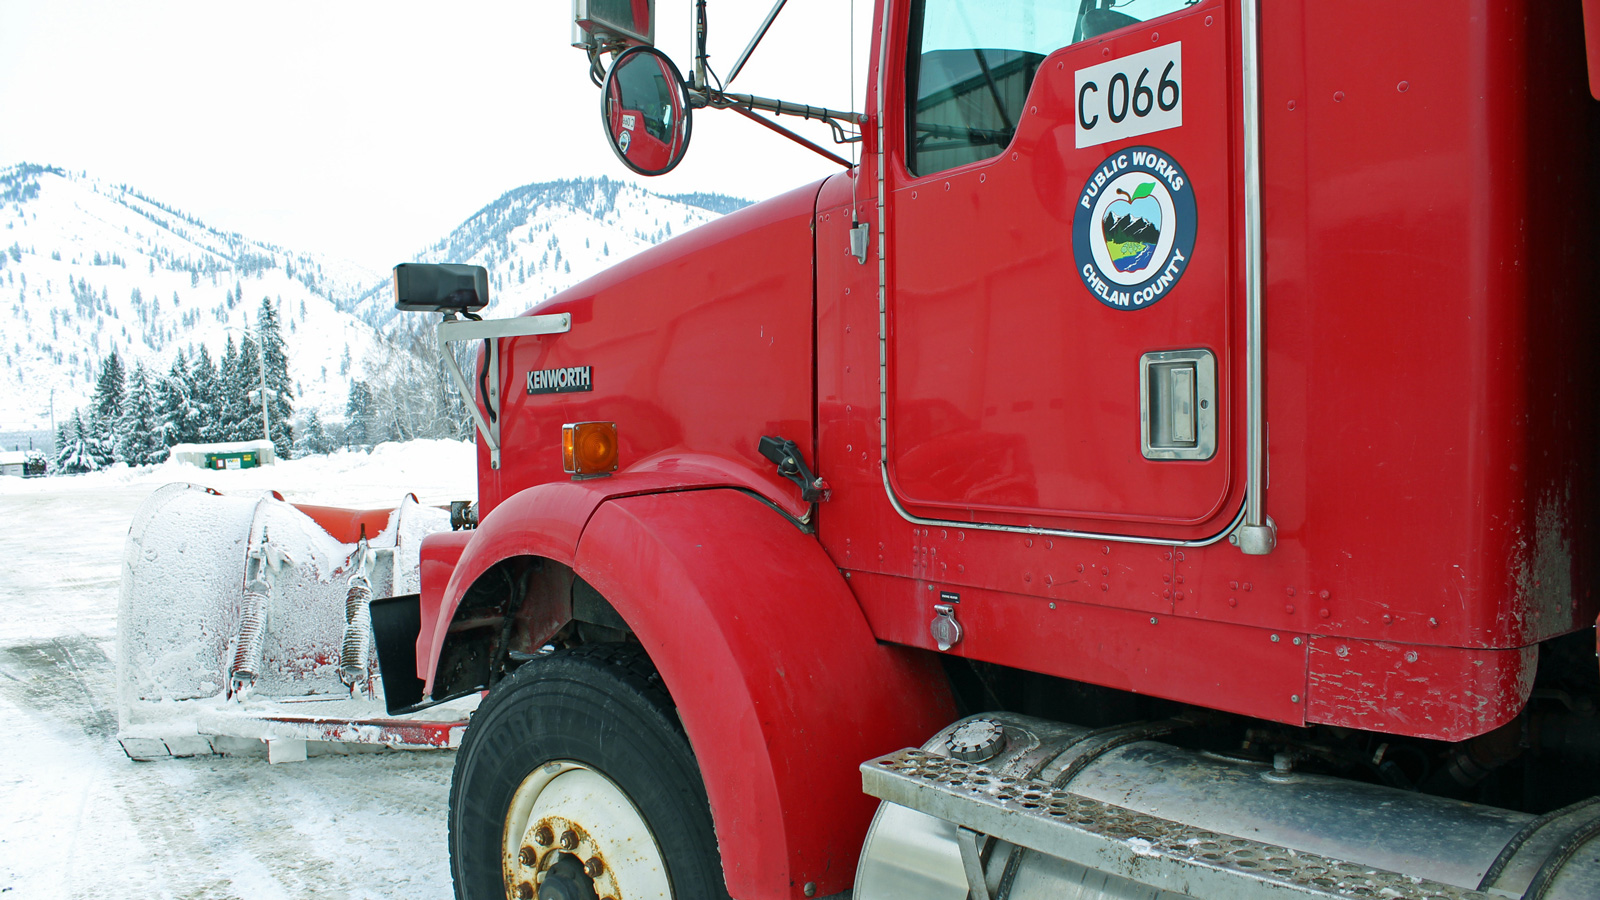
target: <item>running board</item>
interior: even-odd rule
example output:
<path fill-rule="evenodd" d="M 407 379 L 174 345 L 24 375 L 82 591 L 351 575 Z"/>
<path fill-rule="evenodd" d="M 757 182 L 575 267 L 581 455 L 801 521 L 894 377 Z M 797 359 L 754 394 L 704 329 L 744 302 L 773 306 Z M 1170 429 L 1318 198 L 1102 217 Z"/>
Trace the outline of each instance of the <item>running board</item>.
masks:
<path fill-rule="evenodd" d="M 954 824 L 969 843 L 984 835 L 1148 886 L 1185 895 L 1255 900 L 1379 897 L 1389 900 L 1486 900 L 1500 896 L 1222 834 L 1139 813 L 1055 788 L 1047 782 L 1001 775 L 989 768 L 916 749 L 907 749 L 861 764 L 864 792 Z M 989 892 L 981 887 L 972 896 L 983 897 Z"/>

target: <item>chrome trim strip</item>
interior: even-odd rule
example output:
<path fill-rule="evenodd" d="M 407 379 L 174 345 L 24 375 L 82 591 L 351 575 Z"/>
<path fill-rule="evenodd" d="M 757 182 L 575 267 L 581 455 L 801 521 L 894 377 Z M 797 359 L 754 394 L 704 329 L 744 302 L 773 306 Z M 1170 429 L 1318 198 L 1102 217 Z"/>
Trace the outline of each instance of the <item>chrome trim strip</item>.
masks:
<path fill-rule="evenodd" d="M 887 471 L 887 305 L 886 194 L 885 73 L 888 61 L 889 36 L 891 32 L 893 3 L 880 0 L 882 11 L 877 79 L 877 124 L 876 170 L 877 192 L 876 209 L 878 216 L 878 295 L 879 397 L 880 465 Z M 898 503 L 889 489 L 890 500 L 898 507 Z"/>
<path fill-rule="evenodd" d="M 1247 405 L 1247 476 L 1244 525 L 1246 530 L 1267 529 L 1255 533 L 1256 540 L 1241 540 L 1240 545 L 1247 553 L 1268 553 L 1275 542 L 1272 527 L 1265 511 L 1266 433 L 1264 401 L 1263 306 L 1263 267 L 1260 138 L 1260 90 L 1258 0 L 1241 0 L 1245 206 L 1245 248 L 1247 339 L 1246 353 Z"/>
<path fill-rule="evenodd" d="M 1034 527 L 923 518 L 910 513 L 895 494 L 888 475 L 887 431 L 887 296 L 886 207 L 885 74 L 887 67 L 892 3 L 881 2 L 882 13 L 877 78 L 876 128 L 878 243 L 880 471 L 885 492 L 893 508 L 906 521 L 918 525 L 1071 538 L 1144 545 L 1180 547 L 1205 547 L 1225 539 L 1246 520 L 1255 492 L 1247 490 L 1245 502 L 1227 528 L 1212 537 L 1186 541 Z M 1256 105 L 1246 103 L 1246 136 L 1255 134 Z M 1247 91 L 1254 82 L 1254 41 L 1247 51 Z M 1252 320 L 1259 329 L 1259 290 L 1250 292 Z M 1253 176 L 1257 178 L 1258 158 L 1247 151 L 1247 182 Z M 1249 414 L 1253 429 L 1259 416 L 1259 392 L 1252 397 Z M 1253 454 L 1248 461 L 1248 474 L 1257 475 L 1261 466 Z M 1256 199 L 1255 246 L 1259 247 L 1259 203 Z M 1257 393 L 1259 389 L 1259 362 L 1250 368 Z M 1252 340 L 1252 351 L 1259 356 L 1259 335 Z M 1259 279 L 1259 252 L 1249 257 L 1256 260 L 1256 275 Z M 1252 7 L 1255 0 L 1240 0 L 1245 7 Z M 1253 28 L 1253 8 L 1248 15 Z M 1258 190 L 1251 195 L 1258 198 Z"/>
<path fill-rule="evenodd" d="M 1114 534 L 1057 529 L 1034 526 L 1014 526 L 970 521 L 933 519 L 916 516 L 904 508 L 890 486 L 886 464 L 880 467 L 886 492 L 896 512 L 905 520 L 916 525 L 1022 534 L 1040 536 L 1070 538 L 1143 545 L 1174 547 L 1203 547 L 1217 543 L 1227 538 L 1244 520 L 1245 511 L 1243 506 L 1227 527 L 1217 534 L 1207 538 L 1192 540 L 1149 538 Z"/>
<path fill-rule="evenodd" d="M 452 342 L 561 333 L 571 331 L 571 316 L 567 313 L 560 313 L 487 320 L 462 320 L 448 319 L 438 324 L 441 340 Z"/>

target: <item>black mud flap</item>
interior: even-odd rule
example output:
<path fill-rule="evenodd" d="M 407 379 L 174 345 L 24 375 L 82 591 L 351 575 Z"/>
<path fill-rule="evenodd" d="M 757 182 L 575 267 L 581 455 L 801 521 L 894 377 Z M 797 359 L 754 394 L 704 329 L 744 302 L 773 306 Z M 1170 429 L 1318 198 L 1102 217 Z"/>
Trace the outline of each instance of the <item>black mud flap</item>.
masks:
<path fill-rule="evenodd" d="M 413 594 L 372 600 L 370 607 L 376 648 L 388 714 L 394 715 L 415 711 L 435 704 L 423 702 L 425 681 L 417 677 L 416 642 L 420 632 L 420 594 Z"/>

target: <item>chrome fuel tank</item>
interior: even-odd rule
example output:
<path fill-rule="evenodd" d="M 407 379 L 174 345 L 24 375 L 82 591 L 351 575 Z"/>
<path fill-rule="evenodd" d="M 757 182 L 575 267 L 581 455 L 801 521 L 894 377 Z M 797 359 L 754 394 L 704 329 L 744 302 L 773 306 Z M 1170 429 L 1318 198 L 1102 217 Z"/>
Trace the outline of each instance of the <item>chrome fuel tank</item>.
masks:
<path fill-rule="evenodd" d="M 1176 723 L 1146 723 L 1096 731 L 1014 715 L 992 714 L 954 723 L 923 746 L 869 762 L 862 767 L 867 791 L 885 800 L 868 835 L 857 876 L 857 900 L 913 896 L 937 898 L 1123 900 L 1300 896 L 1476 897 L 1518 895 L 1540 880 L 1544 899 L 1590 900 L 1600 894 L 1600 846 L 1563 854 L 1600 810 L 1597 804 L 1541 817 L 1178 748 L 1152 739 L 1179 727 Z"/>

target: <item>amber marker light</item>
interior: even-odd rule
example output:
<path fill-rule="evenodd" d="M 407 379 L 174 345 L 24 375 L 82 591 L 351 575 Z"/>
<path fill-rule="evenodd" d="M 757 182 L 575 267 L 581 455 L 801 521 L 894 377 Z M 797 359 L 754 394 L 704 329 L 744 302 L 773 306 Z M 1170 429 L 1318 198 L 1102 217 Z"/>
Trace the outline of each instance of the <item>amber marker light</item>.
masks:
<path fill-rule="evenodd" d="M 566 472 L 580 477 L 613 473 L 618 469 L 618 436 L 616 423 L 611 422 L 583 422 L 564 425 L 562 431 L 563 465 Z"/>

